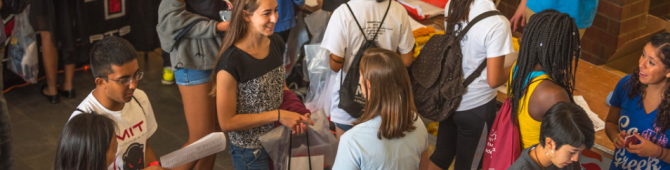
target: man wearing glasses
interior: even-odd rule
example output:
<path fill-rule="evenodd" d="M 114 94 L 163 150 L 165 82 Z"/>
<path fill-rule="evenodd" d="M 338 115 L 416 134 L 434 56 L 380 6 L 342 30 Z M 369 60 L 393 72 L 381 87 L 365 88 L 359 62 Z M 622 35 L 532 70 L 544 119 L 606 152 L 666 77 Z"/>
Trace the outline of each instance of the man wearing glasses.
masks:
<path fill-rule="evenodd" d="M 153 135 L 157 128 L 157 124 L 154 115 L 152 107 L 147 96 L 144 91 L 137 89 L 138 82 L 143 76 L 143 72 L 139 68 L 137 58 L 137 53 L 133 46 L 127 41 L 118 37 L 111 36 L 103 39 L 96 43 L 91 50 L 90 62 L 91 70 L 95 78 L 96 88 L 85 98 L 72 115 L 72 117 L 83 112 L 90 113 L 93 111 L 100 114 L 104 114 L 115 120 L 117 127 L 115 132 L 118 145 L 114 161 L 107 169 L 126 170 L 144 169 L 149 164 L 157 160 L 154 152 L 147 140 Z M 152 166 L 146 169 L 162 169 L 158 166 Z"/>

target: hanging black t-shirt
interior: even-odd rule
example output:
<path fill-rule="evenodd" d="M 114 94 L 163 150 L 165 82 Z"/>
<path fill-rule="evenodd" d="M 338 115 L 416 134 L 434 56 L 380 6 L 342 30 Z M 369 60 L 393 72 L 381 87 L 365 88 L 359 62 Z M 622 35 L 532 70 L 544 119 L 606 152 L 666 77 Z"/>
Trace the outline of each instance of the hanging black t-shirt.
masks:
<path fill-rule="evenodd" d="M 216 68 L 217 73 L 222 70 L 228 72 L 237 82 L 237 99 L 236 114 L 245 114 L 266 112 L 279 109 L 283 99 L 283 92 L 285 72 L 283 61 L 284 43 L 280 37 L 276 34 L 269 37 L 271 41 L 269 55 L 262 59 L 257 59 L 233 45 L 222 54 L 218 61 Z M 258 138 L 273 129 L 273 123 L 269 123 L 261 126 L 246 130 L 236 131 L 229 132 L 231 144 L 240 147 L 254 149 L 263 148 Z"/>
<path fill-rule="evenodd" d="M 330 12 L 332 12 L 336 9 L 341 5 L 348 2 L 350 0 L 325 0 L 323 1 L 322 10 Z"/>
<path fill-rule="evenodd" d="M 219 21 L 223 21 L 220 17 L 219 12 L 221 10 L 227 10 L 228 8 L 226 1 L 220 0 L 187 0 L 186 3 L 186 10 L 209 18 L 213 20 Z"/>

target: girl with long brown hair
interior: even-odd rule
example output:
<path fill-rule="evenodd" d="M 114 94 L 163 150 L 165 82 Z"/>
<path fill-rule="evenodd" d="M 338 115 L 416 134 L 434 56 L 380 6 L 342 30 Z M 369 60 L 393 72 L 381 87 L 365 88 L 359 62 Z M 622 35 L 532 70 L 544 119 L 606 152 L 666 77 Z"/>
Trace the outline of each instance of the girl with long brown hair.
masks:
<path fill-rule="evenodd" d="M 360 63 L 360 82 L 363 95 L 366 99 L 364 112 L 359 121 L 354 123 L 354 127 L 341 136 L 337 155 L 333 169 L 418 169 L 422 154 L 427 150 L 427 133 L 424 123 L 419 118 L 415 107 L 410 85 L 409 76 L 401 59 L 396 53 L 384 49 L 372 48 L 365 51 Z"/>
<path fill-rule="evenodd" d="M 218 119 L 221 129 L 229 134 L 231 144 L 229 152 L 231 153 L 233 164 L 236 170 L 243 169 L 269 169 L 270 162 L 268 154 L 261 144 L 258 138 L 273 129 L 273 122 L 278 121 L 283 125 L 291 128 L 294 133 L 303 133 L 307 127 L 303 122 L 313 124 L 307 115 L 303 115 L 293 112 L 279 109 L 283 99 L 283 93 L 286 88 L 285 83 L 285 71 L 283 65 L 283 55 L 285 48 L 283 40 L 277 35 L 273 34 L 275 25 L 277 21 L 278 5 L 276 0 L 236 0 L 229 29 L 224 38 L 213 76 L 216 83 L 212 92 L 216 97 L 216 102 Z"/>

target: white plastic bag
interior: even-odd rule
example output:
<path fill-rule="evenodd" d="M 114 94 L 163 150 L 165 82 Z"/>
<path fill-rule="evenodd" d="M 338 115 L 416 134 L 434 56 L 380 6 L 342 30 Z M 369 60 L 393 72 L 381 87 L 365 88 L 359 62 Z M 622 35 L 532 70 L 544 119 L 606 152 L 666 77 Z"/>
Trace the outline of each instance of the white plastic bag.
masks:
<path fill-rule="evenodd" d="M 8 47 L 9 63 L 8 68 L 23 78 L 26 82 L 37 83 L 38 77 L 38 54 L 35 33 L 29 21 L 30 5 L 22 12 L 16 15 L 15 16 L 15 24 L 12 35 L 11 35 Z"/>
<path fill-rule="evenodd" d="M 329 51 L 320 47 L 320 44 L 312 44 L 308 45 L 305 45 L 305 51 L 307 68 L 310 82 L 309 90 L 306 97 L 305 104 L 306 108 L 313 112 L 324 110 L 326 116 L 329 116 L 332 89 L 336 82 L 333 78 L 336 73 L 331 70 L 329 64 Z"/>
<path fill-rule="evenodd" d="M 311 161 L 313 170 L 317 169 L 316 167 L 324 168 L 324 166 L 332 167 L 336 157 L 338 143 L 336 137 L 330 132 L 328 120 L 323 111 L 323 110 L 311 113 L 311 118 L 314 123 L 314 126 L 308 126 L 308 133 L 301 135 L 293 135 L 291 140 L 291 129 L 284 126 L 277 127 L 264 135 L 259 137 L 260 142 L 266 150 L 273 161 L 275 170 L 288 170 L 289 152 L 288 148 L 291 148 L 290 155 L 291 167 L 299 167 L 297 166 L 308 167 L 303 163 L 299 163 L 300 159 L 304 160 L 304 157 L 309 155 L 312 159 Z M 323 165 L 317 165 L 319 161 L 323 162 Z M 307 142 L 309 140 L 309 153 L 308 151 Z"/>

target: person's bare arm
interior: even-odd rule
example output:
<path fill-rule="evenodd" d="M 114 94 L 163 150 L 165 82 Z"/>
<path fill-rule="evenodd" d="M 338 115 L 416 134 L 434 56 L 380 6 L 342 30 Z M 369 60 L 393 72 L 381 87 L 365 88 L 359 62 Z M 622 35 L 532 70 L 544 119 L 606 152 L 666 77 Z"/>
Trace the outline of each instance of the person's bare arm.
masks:
<path fill-rule="evenodd" d="M 228 21 L 223 21 L 225 22 L 220 22 L 218 23 L 216 28 L 218 32 L 219 31 L 228 31 L 228 29 L 230 22 Z"/>
<path fill-rule="evenodd" d="M 488 83 L 491 88 L 496 88 L 506 82 L 509 76 L 510 69 L 511 67 L 504 68 L 504 66 L 505 56 L 501 56 L 499 57 L 489 58 L 485 59 L 487 60 L 487 79 Z"/>
<path fill-rule="evenodd" d="M 428 154 L 428 150 L 425 150 L 421 155 L 420 165 L 419 170 L 427 170 L 430 163 L 430 159 L 426 159 L 431 155 Z"/>
<path fill-rule="evenodd" d="M 613 143 L 615 147 L 615 148 L 619 149 L 623 147 L 624 141 L 625 132 L 620 131 L 618 123 L 619 118 L 621 110 L 621 108 L 612 106 L 611 105 L 606 119 L 606 124 L 605 131 L 608 137 Z"/>
<path fill-rule="evenodd" d="M 153 149 L 152 148 L 149 144 L 148 140 L 146 143 L 145 158 L 145 167 L 147 167 L 147 165 L 153 162 L 158 161 L 158 160 Z"/>
<path fill-rule="evenodd" d="M 521 24 L 521 27 L 524 27 L 526 23 L 526 16 L 527 0 L 521 0 L 520 3 L 513 16 L 510 20 L 510 25 L 511 23 L 513 28 L 512 32 L 515 32 L 517 29 L 517 25 Z"/>
<path fill-rule="evenodd" d="M 413 52 L 414 54 L 413 50 L 408 53 L 406 54 L 401 54 L 400 56 L 405 66 L 405 67 L 409 67 L 412 63 L 414 59 L 413 56 Z"/>
<path fill-rule="evenodd" d="M 335 71 L 333 72 L 338 72 L 342 69 L 344 61 L 344 58 L 341 57 L 334 54 L 330 54 L 330 58 L 329 61 L 331 70 Z"/>
<path fill-rule="evenodd" d="M 660 156 L 659 160 L 660 159 L 665 162 L 668 163 L 670 163 L 670 149 L 664 148 L 662 147 L 661 149 L 663 150 L 660 152 L 664 153 Z"/>

